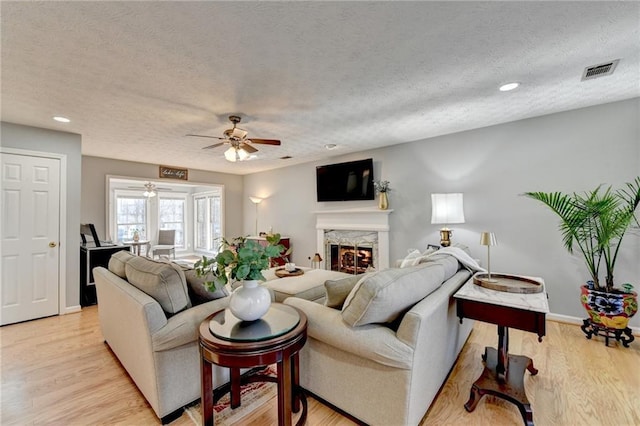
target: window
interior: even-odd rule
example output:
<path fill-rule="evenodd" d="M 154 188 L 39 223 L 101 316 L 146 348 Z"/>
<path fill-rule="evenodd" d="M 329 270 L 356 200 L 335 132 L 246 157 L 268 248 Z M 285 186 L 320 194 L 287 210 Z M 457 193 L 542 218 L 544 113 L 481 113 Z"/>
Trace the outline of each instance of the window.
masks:
<path fill-rule="evenodd" d="M 146 235 L 147 223 L 147 201 L 146 197 L 127 195 L 122 195 L 116 194 L 116 241 L 132 240 L 135 229 L 142 235 Z"/>
<path fill-rule="evenodd" d="M 185 248 L 185 198 L 163 197 L 159 197 L 159 229 L 175 229 L 175 248 Z"/>
<path fill-rule="evenodd" d="M 217 252 L 221 241 L 222 233 L 222 220 L 221 197 L 219 194 L 199 194 L 194 197 L 195 210 L 194 212 L 195 220 L 195 248 L 198 251 L 211 252 Z"/>
<path fill-rule="evenodd" d="M 224 186 L 215 184 L 175 183 L 171 181 L 153 182 L 156 186 L 157 196 L 148 198 L 143 195 L 147 180 L 108 176 L 107 180 L 109 199 L 107 214 L 107 223 L 106 236 L 115 242 L 119 242 L 132 240 L 134 230 L 138 230 L 141 239 L 150 241 L 151 245 L 156 244 L 159 229 L 172 229 L 176 231 L 175 236 L 176 255 L 212 255 L 217 252 L 223 232 L 224 198 Z"/>

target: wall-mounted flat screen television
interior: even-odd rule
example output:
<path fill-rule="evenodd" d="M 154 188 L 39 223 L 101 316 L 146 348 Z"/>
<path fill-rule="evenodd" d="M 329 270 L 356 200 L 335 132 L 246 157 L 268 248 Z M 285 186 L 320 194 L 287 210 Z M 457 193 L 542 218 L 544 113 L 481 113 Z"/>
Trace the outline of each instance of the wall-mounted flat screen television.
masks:
<path fill-rule="evenodd" d="M 373 162 L 371 158 L 363 160 L 319 166 L 316 167 L 317 195 L 317 202 L 334 201 L 367 200 L 373 200 L 375 197 L 374 189 Z"/>

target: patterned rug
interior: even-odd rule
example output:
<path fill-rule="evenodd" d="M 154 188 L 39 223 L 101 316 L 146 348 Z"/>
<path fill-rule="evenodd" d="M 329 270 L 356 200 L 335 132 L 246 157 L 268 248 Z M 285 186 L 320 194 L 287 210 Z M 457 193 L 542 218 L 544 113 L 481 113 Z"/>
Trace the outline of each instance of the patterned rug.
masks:
<path fill-rule="evenodd" d="M 232 425 L 236 424 L 249 414 L 272 398 L 277 396 L 277 387 L 276 383 L 268 382 L 257 382 L 255 383 L 250 383 L 241 387 L 241 406 L 235 409 L 230 409 L 230 396 L 227 392 L 214 406 L 214 423 L 217 425 Z M 184 409 L 195 425 L 202 426 L 201 408 L 201 404 L 199 403 Z M 276 376 L 276 371 L 273 365 L 258 373 Z"/>

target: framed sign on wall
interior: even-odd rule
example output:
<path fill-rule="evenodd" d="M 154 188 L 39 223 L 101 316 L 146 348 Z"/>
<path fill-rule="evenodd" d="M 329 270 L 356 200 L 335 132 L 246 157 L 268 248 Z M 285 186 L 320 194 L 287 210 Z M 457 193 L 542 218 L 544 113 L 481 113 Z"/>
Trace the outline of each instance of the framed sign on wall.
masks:
<path fill-rule="evenodd" d="M 188 169 L 178 168 L 160 165 L 159 168 L 159 178 L 166 178 L 184 180 L 188 180 Z"/>

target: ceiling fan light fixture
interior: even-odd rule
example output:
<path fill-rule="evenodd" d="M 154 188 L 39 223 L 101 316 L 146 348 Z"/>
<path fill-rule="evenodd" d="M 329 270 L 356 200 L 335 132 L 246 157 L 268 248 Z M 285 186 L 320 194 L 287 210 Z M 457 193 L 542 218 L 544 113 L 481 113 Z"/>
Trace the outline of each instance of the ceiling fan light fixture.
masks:
<path fill-rule="evenodd" d="M 143 193 L 144 196 L 148 198 L 151 198 L 156 196 L 155 186 L 153 183 L 149 182 L 144 185 L 145 186 L 145 190 Z"/>
<path fill-rule="evenodd" d="M 232 146 L 224 152 L 225 159 L 231 162 L 242 161 L 246 160 L 249 156 L 249 155 L 244 149 L 238 148 Z"/>

